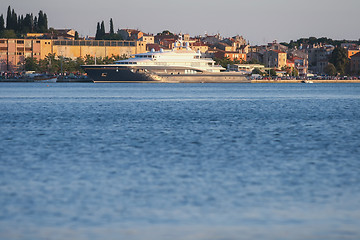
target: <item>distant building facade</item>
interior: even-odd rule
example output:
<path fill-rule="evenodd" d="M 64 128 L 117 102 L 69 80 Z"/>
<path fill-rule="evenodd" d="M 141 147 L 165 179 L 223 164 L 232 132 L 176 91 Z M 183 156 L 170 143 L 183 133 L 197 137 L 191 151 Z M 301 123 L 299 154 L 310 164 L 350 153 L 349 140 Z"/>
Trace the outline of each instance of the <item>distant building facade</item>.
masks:
<path fill-rule="evenodd" d="M 132 29 L 121 29 L 120 31 L 119 29 L 117 33 L 121 36 L 123 40 L 140 40 L 144 35 L 144 33 L 138 30 Z"/>
<path fill-rule="evenodd" d="M 317 73 L 321 74 L 325 72 L 324 71 L 325 67 L 329 64 L 328 60 L 335 47 L 331 45 L 324 45 L 320 44 L 318 45 L 314 45 L 307 48 L 306 51 L 308 55 L 308 65 L 309 71 L 312 71 L 313 73 Z"/>
<path fill-rule="evenodd" d="M 246 62 L 246 54 L 244 53 L 230 51 L 218 50 L 217 51 L 215 54 L 215 57 L 220 59 L 227 58 L 232 61 L 233 61 L 237 60 L 241 62 L 239 63 Z"/>
<path fill-rule="evenodd" d="M 360 52 L 358 53 L 357 53 L 351 57 L 350 64 L 350 68 L 351 72 L 355 74 L 359 74 L 360 76 Z"/>
<path fill-rule="evenodd" d="M 279 50 L 271 50 L 264 53 L 264 58 L 263 58 L 265 66 L 272 68 L 281 69 L 281 68 L 286 66 L 287 60 L 287 53 Z"/>

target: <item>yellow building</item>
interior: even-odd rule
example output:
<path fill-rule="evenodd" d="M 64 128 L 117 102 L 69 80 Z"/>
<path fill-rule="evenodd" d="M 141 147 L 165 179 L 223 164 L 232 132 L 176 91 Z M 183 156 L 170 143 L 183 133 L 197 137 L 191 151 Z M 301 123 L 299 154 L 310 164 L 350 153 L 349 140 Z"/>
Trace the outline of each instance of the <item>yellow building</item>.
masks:
<path fill-rule="evenodd" d="M 129 56 L 134 54 L 146 52 L 146 43 L 142 41 L 121 41 L 99 40 L 53 40 L 50 45 L 51 45 L 51 51 L 48 52 L 54 54 L 57 56 L 62 56 L 70 58 L 84 57 L 88 55 L 95 57 L 110 57 L 113 55 L 117 55 L 121 56 L 124 55 Z M 48 50 L 47 46 L 44 44 L 44 49 Z"/>
<path fill-rule="evenodd" d="M 0 39 L 0 71 L 10 71 L 19 70 L 23 64 L 26 57 L 33 57 L 39 60 L 46 58 L 50 54 L 54 54 L 57 56 L 61 56 L 74 59 L 78 57 L 84 57 L 88 55 L 101 58 L 115 56 L 122 56 L 124 55 L 129 56 L 134 54 L 146 52 L 146 43 L 142 41 L 123 41 L 101 40 L 62 40 L 40 39 Z"/>

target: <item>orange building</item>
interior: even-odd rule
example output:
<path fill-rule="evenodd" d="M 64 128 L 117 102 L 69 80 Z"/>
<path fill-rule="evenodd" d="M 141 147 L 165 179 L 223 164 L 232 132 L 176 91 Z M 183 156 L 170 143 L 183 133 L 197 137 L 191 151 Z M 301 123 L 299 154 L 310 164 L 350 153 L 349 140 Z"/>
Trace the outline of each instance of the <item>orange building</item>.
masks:
<path fill-rule="evenodd" d="M 220 59 L 226 58 L 230 59 L 232 61 L 237 60 L 241 63 L 246 61 L 246 53 L 237 52 L 231 51 L 217 50 L 216 54 L 215 52 L 215 57 L 218 58 L 222 58 Z"/>

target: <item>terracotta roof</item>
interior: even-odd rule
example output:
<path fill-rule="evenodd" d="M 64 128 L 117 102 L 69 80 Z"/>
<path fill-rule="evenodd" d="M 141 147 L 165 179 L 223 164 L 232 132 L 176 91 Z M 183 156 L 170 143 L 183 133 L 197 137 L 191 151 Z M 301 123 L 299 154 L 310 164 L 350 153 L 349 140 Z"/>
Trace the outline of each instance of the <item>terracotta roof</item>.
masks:
<path fill-rule="evenodd" d="M 193 46 L 209 46 L 205 44 L 200 42 L 196 42 L 191 45 Z"/>
<path fill-rule="evenodd" d="M 285 53 L 285 52 L 278 50 L 270 50 L 277 53 Z"/>
<path fill-rule="evenodd" d="M 304 59 L 296 56 L 295 56 L 290 59 L 294 61 L 297 60 L 302 60 Z"/>

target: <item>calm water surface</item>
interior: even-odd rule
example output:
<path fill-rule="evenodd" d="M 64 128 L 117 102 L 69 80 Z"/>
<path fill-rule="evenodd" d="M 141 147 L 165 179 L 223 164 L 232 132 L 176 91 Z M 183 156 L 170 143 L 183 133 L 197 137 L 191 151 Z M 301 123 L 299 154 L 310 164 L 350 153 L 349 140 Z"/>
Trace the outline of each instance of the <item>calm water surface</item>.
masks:
<path fill-rule="evenodd" d="M 0 239 L 43 240 L 62 239 L 196 240 L 286 239 L 360 239 L 360 84 L 87 84 L 0 83 Z"/>

